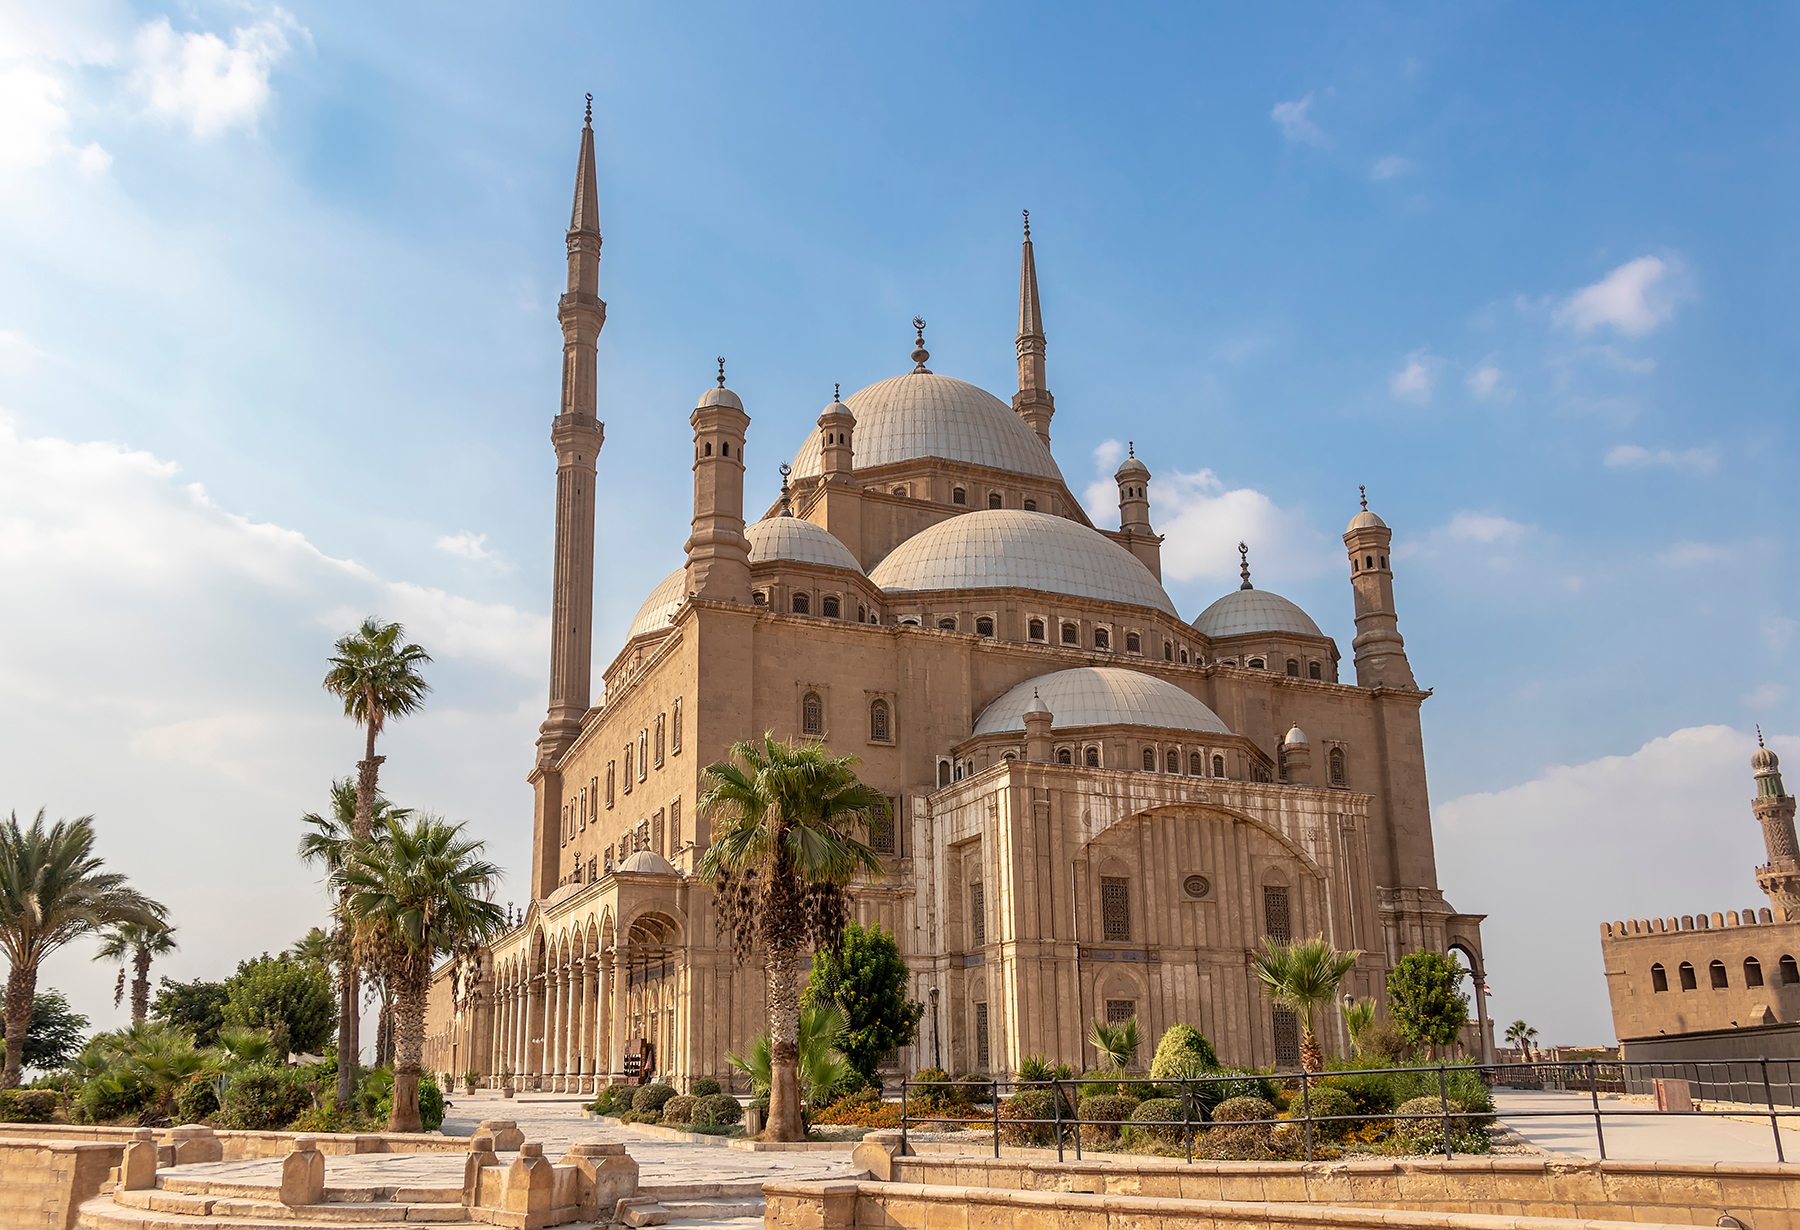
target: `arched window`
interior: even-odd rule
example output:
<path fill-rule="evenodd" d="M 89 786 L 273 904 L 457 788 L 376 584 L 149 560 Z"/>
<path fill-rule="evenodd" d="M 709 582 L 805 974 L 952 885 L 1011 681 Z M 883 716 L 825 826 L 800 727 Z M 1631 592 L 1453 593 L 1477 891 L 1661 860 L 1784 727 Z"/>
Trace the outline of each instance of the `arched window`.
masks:
<path fill-rule="evenodd" d="M 994 622 L 992 617 L 977 617 L 976 624 L 976 634 L 985 637 L 992 637 L 994 633 Z"/>
<path fill-rule="evenodd" d="M 867 622 L 867 614 L 865 606 L 859 605 L 858 608 L 857 617 L 859 624 Z"/>
<path fill-rule="evenodd" d="M 767 594 L 763 591 L 758 590 L 753 593 L 753 604 L 757 606 L 763 606 L 767 604 Z"/>
<path fill-rule="evenodd" d="M 1205 776 L 1204 758 L 1201 753 L 1195 752 L 1189 755 L 1189 775 L 1196 776 Z"/>
<path fill-rule="evenodd" d="M 1085 749 L 1084 758 L 1086 767 L 1100 767 L 1100 756 L 1098 747 L 1094 746 L 1090 746 Z"/>
<path fill-rule="evenodd" d="M 1157 759 L 1155 748 L 1147 746 L 1142 751 L 1143 766 L 1146 771 L 1155 771 Z"/>
<path fill-rule="evenodd" d="M 952 772 L 950 762 L 946 760 L 939 761 L 938 782 L 939 787 L 948 786 L 951 782 L 951 774 Z"/>
<path fill-rule="evenodd" d="M 1345 786 L 1347 782 L 1345 759 L 1343 749 L 1334 747 L 1330 750 L 1328 759 L 1329 765 L 1329 779 L 1331 786 Z"/>
<path fill-rule="evenodd" d="M 991 509 L 1001 509 L 1003 506 L 1003 500 L 1000 493 L 994 492 L 989 494 L 988 501 L 988 507 Z"/>
<path fill-rule="evenodd" d="M 1697 983 L 1695 971 L 1691 963 L 1683 962 L 1679 968 L 1680 985 L 1682 990 L 1686 991 L 1697 989 Z"/>
<path fill-rule="evenodd" d="M 1322 665 L 1318 662 L 1309 662 L 1308 671 L 1309 678 L 1316 681 L 1322 679 Z"/>
<path fill-rule="evenodd" d="M 1044 621 L 1037 619 L 1029 620 L 1028 631 L 1029 640 L 1038 641 L 1045 641 L 1045 626 Z"/>
<path fill-rule="evenodd" d="M 1166 755 L 1166 771 L 1171 774 L 1179 774 L 1180 770 L 1180 753 L 1174 750 L 1169 750 Z"/>
<path fill-rule="evenodd" d="M 1185 665 L 1189 663 L 1188 652 L 1184 646 L 1179 653 L 1179 659 L 1181 664 Z"/>
<path fill-rule="evenodd" d="M 1379 556 L 1380 566 L 1383 569 L 1387 569 L 1388 565 L 1387 557 L 1384 555 Z"/>
<path fill-rule="evenodd" d="M 1110 646 L 1110 639 L 1108 630 L 1104 628 L 1096 628 L 1094 631 L 1094 646 L 1098 649 L 1108 649 Z"/>
<path fill-rule="evenodd" d="M 960 487 L 954 487 L 952 493 L 952 503 L 959 505 L 966 505 L 966 494 L 964 489 Z"/>
<path fill-rule="evenodd" d="M 1058 750 L 1058 763 L 1064 765 L 1072 765 L 1072 749 L 1064 748 Z"/>
<path fill-rule="evenodd" d="M 1003 754 L 1003 760 L 1008 761 L 1016 761 L 1017 759 L 1015 753 L 1009 751 Z"/>
<path fill-rule="evenodd" d="M 964 775 L 964 762 L 958 761 L 955 766 L 954 771 L 954 780 L 961 781 Z"/>
<path fill-rule="evenodd" d="M 891 742 L 890 723 L 890 711 L 887 702 L 882 699 L 876 699 L 870 705 L 870 737 L 875 742 Z"/>
<path fill-rule="evenodd" d="M 1366 556 L 1364 567 L 1370 569 L 1374 568 L 1375 565 L 1373 556 Z"/>
<path fill-rule="evenodd" d="M 1295 659 L 1288 659 L 1286 663 L 1286 675 L 1290 677 L 1300 678 L 1300 663 Z"/>
<path fill-rule="evenodd" d="M 1078 625 L 1066 623 L 1062 625 L 1061 635 L 1063 644 L 1078 644 L 1079 636 Z"/>
<path fill-rule="evenodd" d="M 797 592 L 792 595 L 791 604 L 792 613 L 809 613 L 810 602 L 808 593 Z"/>
<path fill-rule="evenodd" d="M 1759 961 L 1753 956 L 1745 959 L 1743 965 L 1744 978 L 1746 987 L 1759 987 L 1765 985 Z"/>
<path fill-rule="evenodd" d="M 1780 980 L 1782 984 L 1791 984 L 1800 983 L 1800 967 L 1791 955 L 1784 954 L 1780 959 L 1779 964 Z"/>
<path fill-rule="evenodd" d="M 807 692 L 802 701 L 802 733 L 811 736 L 821 735 L 823 731 L 823 709 L 821 697 L 815 692 Z"/>
<path fill-rule="evenodd" d="M 892 488 L 892 495 L 900 497 L 905 497 L 909 494 L 907 488 L 903 485 Z"/>
<path fill-rule="evenodd" d="M 1652 966 L 1651 973 L 1653 992 L 1666 992 L 1668 988 L 1668 982 L 1665 968 L 1658 962 Z"/>
<path fill-rule="evenodd" d="M 704 447 L 704 455 L 710 457 L 712 454 L 712 444 L 708 441 Z"/>
<path fill-rule="evenodd" d="M 1024 511 L 1037 511 L 1037 504 L 1035 500 L 1031 499 L 1026 499 L 1023 503 Z"/>
<path fill-rule="evenodd" d="M 1223 755 L 1214 755 L 1212 759 L 1212 776 L 1216 778 L 1223 778 L 1225 775 L 1225 761 Z"/>
<path fill-rule="evenodd" d="M 840 599 L 836 596 L 826 596 L 822 602 L 822 614 L 826 617 L 835 619 L 840 617 L 841 612 Z"/>
<path fill-rule="evenodd" d="M 729 446 L 729 441 L 721 443 L 721 455 L 725 457 L 730 457 Z"/>
<path fill-rule="evenodd" d="M 1249 659 L 1247 666 L 1252 669 L 1266 669 L 1266 664 L 1263 658 L 1258 657 Z"/>
<path fill-rule="evenodd" d="M 1174 662 L 1174 647 L 1172 642 L 1165 641 L 1164 648 L 1164 655 L 1165 661 Z"/>
<path fill-rule="evenodd" d="M 1716 959 L 1711 962 L 1709 969 L 1711 986 L 1714 989 L 1725 989 L 1729 987 L 1728 977 L 1726 967 L 1722 961 Z"/>
<path fill-rule="evenodd" d="M 1141 652 L 1141 642 L 1140 635 L 1136 632 L 1128 632 L 1126 638 L 1126 651 L 1132 653 L 1137 653 Z"/>
<path fill-rule="evenodd" d="M 940 618 L 937 625 L 940 630 L 946 630 L 955 631 L 957 627 L 957 620 L 953 617 Z"/>

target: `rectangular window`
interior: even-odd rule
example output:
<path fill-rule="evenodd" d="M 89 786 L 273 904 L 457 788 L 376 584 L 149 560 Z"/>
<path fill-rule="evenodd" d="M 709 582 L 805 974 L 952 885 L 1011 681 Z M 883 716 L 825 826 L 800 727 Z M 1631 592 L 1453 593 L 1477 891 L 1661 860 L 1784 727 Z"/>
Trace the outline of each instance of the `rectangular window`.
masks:
<path fill-rule="evenodd" d="M 1131 937 L 1129 901 L 1129 880 L 1125 878 L 1102 877 L 1101 885 L 1103 939 L 1108 942 L 1129 942 Z"/>
<path fill-rule="evenodd" d="M 665 822 L 665 812 L 660 808 L 653 818 L 652 827 L 651 848 L 659 855 L 666 855 L 666 850 L 664 842 L 665 834 L 664 826 Z"/>
<path fill-rule="evenodd" d="M 597 866 L 595 857 L 590 856 L 588 863 L 588 869 L 587 871 L 588 881 L 592 882 L 596 877 Z"/>
<path fill-rule="evenodd" d="M 1118 1000 L 1110 999 L 1105 1002 L 1105 1015 L 1108 1024 L 1116 1024 L 1135 1019 L 1137 1015 L 1137 1006 L 1135 1000 Z M 1135 1067 L 1137 1063 L 1136 1051 L 1129 1062 L 1129 1066 Z"/>
<path fill-rule="evenodd" d="M 570 818 L 572 809 L 570 805 L 564 804 L 561 810 L 561 842 L 566 845 L 571 836 L 571 829 Z"/>
<path fill-rule="evenodd" d="M 1272 1008 L 1272 1023 L 1274 1039 L 1275 1063 L 1278 1068 L 1291 1068 L 1299 1066 L 1301 1061 L 1299 1019 L 1297 1013 L 1291 1008 L 1276 1006 Z"/>
<path fill-rule="evenodd" d="M 606 806 L 609 810 L 614 807 L 615 801 L 616 761 L 608 761 L 606 773 Z"/>
<path fill-rule="evenodd" d="M 681 829 L 681 802 L 678 797 L 669 806 L 669 826 L 670 848 L 671 853 L 679 850 L 682 844 Z"/>
<path fill-rule="evenodd" d="M 889 798 L 887 810 L 876 816 L 871 827 L 870 844 L 879 854 L 893 855 L 897 853 L 897 823 L 898 799 Z"/>
<path fill-rule="evenodd" d="M 641 782 L 646 779 L 648 765 L 649 737 L 648 728 L 640 731 L 638 738 L 638 757 L 637 780 Z"/>
<path fill-rule="evenodd" d="M 984 889 L 982 883 L 978 881 L 970 886 L 970 923 L 971 945 L 975 948 L 985 947 L 986 941 L 986 927 Z"/>
<path fill-rule="evenodd" d="M 665 758 L 665 715 L 658 714 L 655 723 L 655 763 L 659 768 L 663 765 Z"/>
<path fill-rule="evenodd" d="M 1265 886 L 1263 890 L 1264 904 L 1264 930 L 1268 938 L 1283 943 L 1291 942 L 1292 930 L 1288 888 L 1275 886 Z"/>
<path fill-rule="evenodd" d="M 614 855 L 612 846 L 609 843 L 604 852 L 604 870 L 606 874 L 610 875 L 614 868 Z"/>
<path fill-rule="evenodd" d="M 623 792 L 627 794 L 632 792 L 634 776 L 633 771 L 634 748 L 633 744 L 626 744 L 624 750 Z"/>
<path fill-rule="evenodd" d="M 974 1005 L 975 1013 L 975 1034 L 976 1070 L 986 1072 L 989 1068 L 990 1059 L 989 1042 L 989 1020 L 988 1003 L 982 1002 Z"/>
<path fill-rule="evenodd" d="M 672 754 L 679 754 L 682 749 L 682 701 L 680 697 L 673 702 L 671 716 L 670 743 Z"/>

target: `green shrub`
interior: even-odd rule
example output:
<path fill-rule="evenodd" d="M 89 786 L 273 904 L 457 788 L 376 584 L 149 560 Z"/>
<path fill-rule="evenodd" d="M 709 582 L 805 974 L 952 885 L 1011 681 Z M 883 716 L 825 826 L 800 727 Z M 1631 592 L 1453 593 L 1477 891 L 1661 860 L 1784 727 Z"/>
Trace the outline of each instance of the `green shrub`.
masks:
<path fill-rule="evenodd" d="M 710 1127 L 724 1127 L 738 1124 L 743 1118 L 743 1108 L 736 1098 L 721 1092 L 698 1099 L 694 1108 L 694 1123 Z"/>
<path fill-rule="evenodd" d="M 334 1133 L 346 1130 L 343 1121 L 332 1101 L 328 1099 L 322 1108 L 304 1111 L 290 1123 L 287 1130 L 297 1133 Z"/>
<path fill-rule="evenodd" d="M 1333 1117 L 1354 1115 L 1356 1111 L 1352 1098 L 1345 1090 L 1321 1085 L 1309 1089 L 1304 1099 L 1297 1093 L 1290 1100 L 1290 1114 L 1298 1118 L 1305 1109 L 1315 1118 L 1328 1118 L 1334 1121 L 1314 1124 L 1315 1139 L 1320 1136 L 1335 1139 L 1345 1136 L 1358 1126 L 1354 1120 Z"/>
<path fill-rule="evenodd" d="M 1135 1099 L 1115 1094 L 1101 1094 L 1096 1096 L 1082 1098 L 1079 1103 L 1079 1118 L 1085 1121 L 1081 1129 L 1083 1140 L 1089 1143 L 1118 1140 L 1121 1133 L 1121 1125 L 1130 1118 L 1140 1103 Z"/>
<path fill-rule="evenodd" d="M 1355 1114 L 1371 1117 L 1392 1113 L 1399 1101 L 1395 1096 L 1393 1078 L 1386 1073 L 1357 1073 L 1353 1069 L 1335 1073 L 1323 1079 L 1322 1086 L 1341 1090 L 1350 1097 Z"/>
<path fill-rule="evenodd" d="M 1402 1115 L 1432 1115 L 1431 1119 L 1394 1120 L 1394 1140 L 1399 1152 L 1426 1154 L 1442 1152 L 1444 1148 L 1444 1100 L 1437 1095 L 1409 1099 L 1399 1106 L 1396 1113 Z M 1492 1145 L 1485 1132 L 1476 1126 L 1479 1117 L 1462 1114 L 1467 1108 L 1452 1098 L 1448 1104 L 1450 1119 L 1450 1147 L 1453 1152 L 1486 1153 Z"/>
<path fill-rule="evenodd" d="M 1492 1122 L 1493 1103 L 1491 1094 L 1477 1068 L 1469 1064 L 1446 1065 L 1444 1073 L 1444 1091 L 1449 1098 L 1481 1117 L 1471 1122 L 1484 1127 Z M 1410 1069 L 1393 1074 L 1390 1078 L 1396 1104 L 1421 1098 L 1440 1099 L 1439 1071 L 1435 1066 Z"/>
<path fill-rule="evenodd" d="M 701 1077 L 691 1082 L 690 1093 L 697 1098 L 708 1097 L 722 1092 L 720 1082 L 713 1078 L 707 1077 Z"/>
<path fill-rule="evenodd" d="M 418 1090 L 418 1102 L 423 1132 L 434 1132 L 439 1130 L 445 1117 L 445 1101 L 443 1093 L 434 1074 L 425 1071 L 420 1078 Z"/>
<path fill-rule="evenodd" d="M 1251 1096 L 1240 1096 L 1223 1101 L 1214 1108 L 1212 1116 L 1215 1122 L 1226 1123 L 1274 1119 L 1277 1112 L 1271 1101 L 1263 1098 Z"/>
<path fill-rule="evenodd" d="M 990 1105 L 994 1099 L 994 1087 L 989 1078 L 976 1073 L 965 1073 L 952 1078 L 955 1099 L 958 1105 Z"/>
<path fill-rule="evenodd" d="M 154 1092 L 125 1071 L 109 1070 L 83 1084 L 75 1100 L 75 1117 L 83 1123 L 109 1123 L 127 1116 L 135 1117 L 154 1100 Z"/>
<path fill-rule="evenodd" d="M 292 1074 L 271 1064 L 247 1065 L 236 1073 L 227 1087 L 219 1115 L 220 1123 L 227 1128 L 242 1130 L 283 1130 L 302 1113 L 312 1108 L 312 1095 Z"/>
<path fill-rule="evenodd" d="M 660 1112 L 665 1104 L 678 1095 L 672 1085 L 661 1083 L 653 1083 L 638 1088 L 632 1100 L 632 1109 L 640 1114 L 652 1111 Z"/>
<path fill-rule="evenodd" d="M 633 1117 L 632 1121 L 651 1124 L 661 1123 L 661 1110 L 652 1109 L 652 1110 L 639 1111 L 635 1110 L 631 1113 Z"/>
<path fill-rule="evenodd" d="M 60 1101 L 60 1095 L 54 1090 L 7 1089 L 0 1092 L 0 1121 L 12 1123 L 47 1123 L 52 1121 Z"/>
<path fill-rule="evenodd" d="M 1017 1146 L 1042 1146 L 1055 1144 L 1055 1127 L 1053 1123 L 1017 1122 L 1023 1120 L 1053 1120 L 1057 1112 L 1057 1100 L 1048 1088 L 1029 1088 L 1016 1093 L 1004 1101 L 999 1110 L 1001 1141 L 1006 1144 Z"/>
<path fill-rule="evenodd" d="M 930 1113 L 946 1111 L 959 1104 L 966 1104 L 961 1091 L 950 1083 L 949 1074 L 940 1068 L 922 1069 L 914 1081 L 908 1086 L 906 1098 L 909 1108 L 918 1113 Z"/>
<path fill-rule="evenodd" d="M 202 1072 L 193 1076 L 177 1093 L 175 1103 L 177 1121 L 182 1124 L 197 1124 L 218 1114 L 220 1107 L 213 1083 L 219 1074 L 215 1072 Z"/>
<path fill-rule="evenodd" d="M 1137 1103 L 1129 1115 L 1126 1126 L 1121 1132 L 1127 1144 L 1166 1143 L 1180 1141 L 1183 1137 L 1182 1126 L 1167 1126 L 1172 1123 L 1178 1125 L 1183 1122 L 1182 1104 L 1178 1098 L 1149 1098 Z"/>
<path fill-rule="evenodd" d="M 1068 1064 L 1054 1063 L 1046 1057 L 1039 1055 L 1028 1055 L 1021 1059 L 1017 1079 L 1022 1082 L 1029 1082 L 1059 1080 L 1069 1080 L 1074 1073 Z"/>
<path fill-rule="evenodd" d="M 1167 1029 L 1159 1041 L 1149 1074 L 1153 1080 L 1162 1081 L 1174 1078 L 1198 1076 L 1219 1068 L 1219 1063 L 1214 1048 L 1199 1031 L 1188 1025 L 1176 1024 Z M 1157 1091 L 1164 1097 L 1179 1096 L 1177 1092 L 1164 1088 Z"/>
<path fill-rule="evenodd" d="M 662 1107 L 661 1121 L 666 1124 L 692 1124 L 697 1122 L 694 1111 L 698 1099 L 691 1095 L 679 1095 L 667 1100 Z"/>
<path fill-rule="evenodd" d="M 752 1099 L 750 1105 L 758 1111 L 763 1123 L 767 1125 L 770 1105 L 769 1096 L 765 1095 Z"/>

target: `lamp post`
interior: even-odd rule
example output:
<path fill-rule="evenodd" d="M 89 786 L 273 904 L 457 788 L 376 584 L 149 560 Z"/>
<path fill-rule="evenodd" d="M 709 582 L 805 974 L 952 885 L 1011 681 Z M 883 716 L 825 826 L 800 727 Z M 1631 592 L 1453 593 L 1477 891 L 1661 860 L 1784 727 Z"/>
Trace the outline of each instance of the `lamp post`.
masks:
<path fill-rule="evenodd" d="M 928 995 L 932 1021 L 934 1067 L 942 1070 L 941 1053 L 941 1044 L 938 1020 L 939 987 L 933 986 L 929 988 Z"/>

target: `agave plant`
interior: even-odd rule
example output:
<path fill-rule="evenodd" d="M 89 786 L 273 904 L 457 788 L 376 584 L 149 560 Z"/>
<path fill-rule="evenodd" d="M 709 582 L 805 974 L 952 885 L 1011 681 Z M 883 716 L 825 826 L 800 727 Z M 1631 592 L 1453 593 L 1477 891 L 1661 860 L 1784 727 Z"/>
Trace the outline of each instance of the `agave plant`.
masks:
<path fill-rule="evenodd" d="M 799 1078 L 802 1096 L 809 1104 L 818 1104 L 854 1074 L 854 1068 L 834 1044 L 845 1023 L 841 1011 L 834 1005 L 805 1005 L 799 1014 L 798 1058 Z M 752 1043 L 746 1055 L 728 1053 L 727 1060 L 734 1068 L 750 1077 L 754 1097 L 768 1097 L 772 1086 L 772 1052 L 769 1032 L 765 1030 Z"/>

